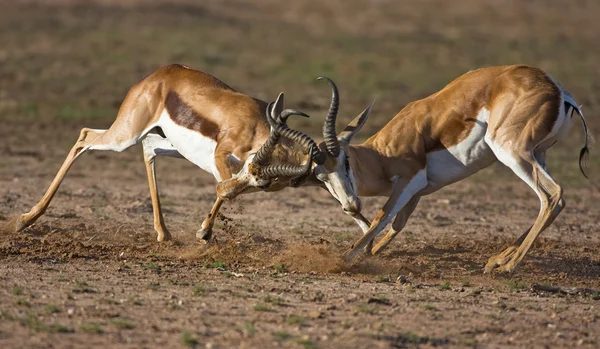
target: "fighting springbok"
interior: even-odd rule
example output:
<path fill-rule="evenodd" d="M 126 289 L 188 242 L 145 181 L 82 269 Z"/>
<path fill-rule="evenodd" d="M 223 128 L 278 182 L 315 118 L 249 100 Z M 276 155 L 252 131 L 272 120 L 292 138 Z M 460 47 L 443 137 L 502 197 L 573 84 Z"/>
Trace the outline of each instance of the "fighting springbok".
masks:
<path fill-rule="evenodd" d="M 43 197 L 29 212 L 17 218 L 15 229 L 19 231 L 33 224 L 45 211 L 70 167 L 80 155 L 89 150 L 110 150 L 120 152 L 142 141 L 144 157 L 153 208 L 154 224 L 158 241 L 169 240 L 171 236 L 164 223 L 158 194 L 154 162 L 157 155 L 184 158 L 213 175 L 218 182 L 240 176 L 244 179 L 224 187 L 228 192 L 219 194 L 196 236 L 209 240 L 217 213 L 223 202 L 222 197 L 231 198 L 241 193 L 262 190 L 278 190 L 290 185 L 297 186 L 310 170 L 311 162 L 301 165 L 303 156 L 293 148 L 294 135 L 278 133 L 278 125 L 283 125 L 290 115 L 308 116 L 292 109 L 283 110 L 283 94 L 279 95 L 276 102 L 269 104 L 236 91 L 211 75 L 180 65 L 173 64 L 163 67 L 136 83 L 129 91 L 121 106 L 115 121 L 107 130 L 83 128 L 78 138 Z M 267 118 L 274 124 L 275 128 L 270 128 Z M 280 141 L 280 134 L 289 137 Z"/>
<path fill-rule="evenodd" d="M 364 235 L 346 253 L 346 259 L 351 260 L 364 248 L 374 254 L 382 250 L 403 228 L 421 197 L 467 177 L 492 164 L 497 160 L 507 166 L 537 194 L 541 203 L 539 214 L 533 225 L 512 244 L 498 255 L 491 257 L 485 267 L 485 271 L 512 271 L 523 258 L 539 234 L 550 225 L 565 206 L 562 189 L 551 176 L 546 166 L 545 153 L 569 128 L 574 110 L 580 116 L 585 134 L 585 144 L 579 154 L 579 166 L 584 175 L 582 161 L 588 152 L 588 130 L 581 111 L 570 94 L 541 69 L 519 65 L 482 68 L 462 75 L 438 92 L 424 99 L 410 103 L 374 135 L 360 145 L 350 145 L 350 140 L 360 129 L 367 119 L 369 108 L 350 123 L 343 132 L 336 136 L 335 123 L 339 103 L 338 92 L 334 83 L 328 79 L 333 91 L 332 103 L 323 128 L 324 141 L 319 145 L 322 154 L 316 154 L 315 159 L 325 159 L 314 164 L 314 174 L 341 204 L 345 212 L 354 217 L 363 229 Z M 360 215 L 360 201 L 357 196 L 385 196 L 390 197 L 371 224 Z M 395 216 L 391 230 L 371 249 L 372 240 Z"/>

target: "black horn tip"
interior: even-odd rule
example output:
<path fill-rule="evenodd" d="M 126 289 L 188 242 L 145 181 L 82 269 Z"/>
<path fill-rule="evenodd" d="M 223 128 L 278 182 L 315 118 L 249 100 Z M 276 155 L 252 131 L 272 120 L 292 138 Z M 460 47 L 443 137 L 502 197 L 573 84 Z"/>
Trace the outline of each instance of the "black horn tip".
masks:
<path fill-rule="evenodd" d="M 279 121 L 282 123 L 286 123 L 286 122 L 289 117 L 294 115 L 309 118 L 311 117 L 307 114 L 303 112 L 293 109 L 285 109 L 280 113 L 279 117 Z"/>

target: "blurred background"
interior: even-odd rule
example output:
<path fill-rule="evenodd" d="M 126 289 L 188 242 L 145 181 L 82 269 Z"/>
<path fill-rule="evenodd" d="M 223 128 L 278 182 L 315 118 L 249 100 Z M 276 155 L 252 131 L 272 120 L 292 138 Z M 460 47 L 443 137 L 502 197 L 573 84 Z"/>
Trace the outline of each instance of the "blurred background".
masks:
<path fill-rule="evenodd" d="M 600 2 L 593 0 L 560 1 L 556 0 L 464 0 L 456 1 L 434 0 L 404 1 L 376 0 L 278 1 L 218 0 L 200 1 L 172 0 L 59 0 L 47 1 L 3 0 L 0 5 L 0 109 L 4 126 L 0 130 L 5 153 L 37 152 L 40 158 L 64 156 L 75 140 L 81 127 L 108 128 L 130 86 L 159 67 L 171 63 L 181 63 L 214 75 L 239 91 L 266 100 L 272 100 L 281 91 L 285 91 L 288 105 L 308 112 L 312 118 L 293 125 L 318 137 L 329 99 L 330 90 L 325 83 L 314 81 L 319 74 L 331 77 L 339 84 L 342 100 L 339 127 L 358 113 L 373 99 L 378 98 L 371 118 L 361 135 L 365 139 L 392 118 L 406 103 L 430 95 L 464 72 L 484 66 L 522 63 L 542 68 L 559 81 L 582 104 L 592 133 L 600 131 L 598 90 L 600 73 L 600 47 L 598 43 Z M 583 140 L 580 124 L 576 120 L 569 138 L 549 153 L 550 168 L 561 182 L 577 186 L 588 186 L 577 170 L 577 155 Z M 597 152 L 592 149 L 591 174 L 600 172 Z M 500 175 L 516 180 L 508 171 L 499 170 Z"/>

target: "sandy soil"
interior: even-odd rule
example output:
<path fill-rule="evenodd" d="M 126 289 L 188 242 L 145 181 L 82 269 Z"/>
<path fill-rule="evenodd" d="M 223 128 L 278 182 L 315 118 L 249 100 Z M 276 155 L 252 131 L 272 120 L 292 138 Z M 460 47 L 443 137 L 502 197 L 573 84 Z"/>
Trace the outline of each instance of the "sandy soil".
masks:
<path fill-rule="evenodd" d="M 40 199 L 82 127 L 107 128 L 129 85 L 162 64 L 180 62 L 208 71 L 246 92 L 265 99 L 285 88 L 290 106 L 308 110 L 314 117 L 302 129 L 318 132 L 329 91 L 312 81 L 319 74 L 334 74 L 342 87 L 344 121 L 378 95 L 377 109 L 364 133 L 372 133 L 406 102 L 432 92 L 461 72 L 486 64 L 525 61 L 555 72 L 585 105 L 591 130 L 599 130 L 594 111 L 600 110 L 594 95 L 597 70 L 597 2 L 584 1 L 587 10 L 566 8 L 561 3 L 533 1 L 518 15 L 517 26 L 502 8 L 519 9 L 521 2 L 464 2 L 440 12 L 441 0 L 402 4 L 379 0 L 374 8 L 363 1 L 301 2 L 288 8 L 275 1 L 177 2 L 140 6 L 144 1 L 96 1 L 107 6 L 86 8 L 81 1 L 68 0 L 49 8 L 26 1 L 0 3 L 0 106 L 1 116 L 0 140 L 0 348 L 233 348 L 428 348 L 433 347 L 510 348 L 597 348 L 600 343 L 600 295 L 596 293 L 570 295 L 532 290 L 533 284 L 600 289 L 600 222 L 597 151 L 591 150 L 592 182 L 586 182 L 577 171 L 576 158 L 581 141 L 579 126 L 549 160 L 551 169 L 565 189 L 566 209 L 539 239 L 513 275 L 482 274 L 487 259 L 503 249 L 533 222 L 540 205 L 532 190 L 498 165 L 421 200 L 406 228 L 382 255 L 345 264 L 339 257 L 361 234 L 326 191 L 314 187 L 245 195 L 223 206 L 211 244 L 198 242 L 194 235 L 214 201 L 214 179 L 183 160 L 158 158 L 157 173 L 166 222 L 175 240 L 158 244 L 152 225 L 152 210 L 139 145 L 122 153 L 94 152 L 83 155 L 72 168 L 45 215 L 22 233 L 14 233 L 12 219 L 31 208 Z M 384 198 L 364 198 L 364 213 L 371 218 L 384 203 Z"/>

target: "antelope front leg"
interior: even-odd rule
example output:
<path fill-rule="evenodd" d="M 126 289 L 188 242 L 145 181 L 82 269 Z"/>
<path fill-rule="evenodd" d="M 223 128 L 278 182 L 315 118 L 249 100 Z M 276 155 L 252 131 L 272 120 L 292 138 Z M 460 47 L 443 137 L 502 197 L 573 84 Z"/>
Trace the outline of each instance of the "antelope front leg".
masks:
<path fill-rule="evenodd" d="M 360 213 L 355 213 L 352 217 L 359 226 L 364 234 L 366 234 L 371 226 L 371 222 L 367 219 Z M 373 247 L 373 240 L 371 240 L 368 244 L 363 251 L 366 255 L 370 254 Z"/>
<path fill-rule="evenodd" d="M 224 200 L 217 196 L 217 198 L 213 205 L 212 209 L 207 217 L 203 222 L 200 230 L 197 231 L 196 236 L 197 238 L 202 239 L 206 241 L 209 241 L 212 235 L 212 229 L 219 210 Z"/>
<path fill-rule="evenodd" d="M 392 228 L 388 232 L 378 243 L 374 248 L 370 250 L 373 256 L 379 253 L 392 241 L 398 233 L 400 233 L 406 224 L 410 216 L 416 207 L 419 201 L 420 197 L 414 196 L 407 204 L 398 214 L 392 224 Z"/>
<path fill-rule="evenodd" d="M 396 178 L 390 197 L 373 221 L 369 229 L 345 254 L 346 261 L 352 261 L 360 251 L 370 244 L 375 237 L 400 211 L 420 190 L 426 187 L 427 181 L 425 170 L 421 170 L 410 178 Z"/>
<path fill-rule="evenodd" d="M 212 231 L 218 212 L 224 201 L 218 194 L 217 198 L 212 207 L 207 217 L 203 222 L 201 226 L 201 229 L 196 232 L 196 238 L 208 241 L 212 238 Z M 232 171 L 229 164 L 228 159 L 232 156 L 231 153 L 219 147 L 215 152 L 215 165 L 219 174 L 220 180 L 226 180 L 232 178 Z"/>

